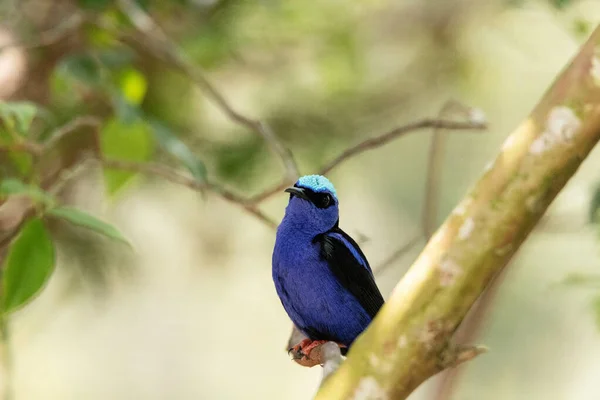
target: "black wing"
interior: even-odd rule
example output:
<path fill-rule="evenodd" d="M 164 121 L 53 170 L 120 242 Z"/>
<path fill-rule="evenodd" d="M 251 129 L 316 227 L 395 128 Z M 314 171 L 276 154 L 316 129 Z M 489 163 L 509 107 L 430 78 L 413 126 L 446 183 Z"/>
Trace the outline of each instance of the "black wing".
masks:
<path fill-rule="evenodd" d="M 369 315 L 373 318 L 385 302 L 376 284 L 367 260 L 357 243 L 336 225 L 333 229 L 323 234 L 314 239 L 321 243 L 321 256 L 327 261 L 330 268 L 334 275 L 342 285 L 345 288 L 354 296 Z"/>

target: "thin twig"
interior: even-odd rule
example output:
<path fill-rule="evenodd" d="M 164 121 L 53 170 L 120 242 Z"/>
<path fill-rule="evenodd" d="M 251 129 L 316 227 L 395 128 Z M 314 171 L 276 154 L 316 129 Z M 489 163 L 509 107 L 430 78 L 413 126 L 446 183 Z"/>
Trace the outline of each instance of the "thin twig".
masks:
<path fill-rule="evenodd" d="M 320 169 L 320 174 L 325 175 L 346 160 L 364 152 L 370 150 L 380 147 L 408 133 L 419 130 L 431 128 L 459 130 L 481 130 L 486 128 L 486 124 L 474 123 L 470 121 L 462 122 L 434 119 L 426 119 L 396 128 L 382 135 L 367 139 L 360 143 L 343 151 L 340 155 Z"/>
<path fill-rule="evenodd" d="M 86 19 L 84 15 L 80 12 L 75 12 L 64 20 L 61 24 L 55 26 L 39 34 L 38 38 L 34 41 L 17 40 L 4 44 L 0 46 L 0 53 L 10 48 L 19 47 L 26 49 L 30 49 L 47 46 L 51 45 L 59 41 L 80 27 Z"/>
<path fill-rule="evenodd" d="M 285 179 L 283 181 L 276 185 L 263 191 L 263 192 L 251 197 L 248 201 L 251 204 L 258 204 L 277 194 L 281 193 L 285 188 L 294 183 L 295 182 Z"/>
<path fill-rule="evenodd" d="M 87 169 L 89 162 L 94 159 L 91 157 L 84 157 L 82 161 L 72 166 L 72 167 L 61 170 L 57 179 L 47 190 L 50 195 L 55 196 L 61 192 L 67 184 L 71 182 L 77 178 L 84 173 Z"/>
<path fill-rule="evenodd" d="M 135 162 L 126 160 L 105 159 L 100 155 L 102 165 L 107 168 L 122 170 L 157 176 L 197 191 L 210 190 L 229 202 L 237 205 L 258 219 L 272 229 L 276 229 L 277 223 L 261 211 L 257 205 L 248 203 L 246 199 L 234 193 L 229 191 L 217 184 L 207 181 L 202 182 L 188 176 L 182 174 L 168 167 L 159 164 Z M 92 116 L 78 118 L 66 124 L 57 130 L 55 134 L 43 145 L 31 141 L 23 140 L 18 143 L 7 145 L 0 145 L 0 151 L 19 151 L 28 153 L 36 156 L 40 156 L 52 148 L 59 140 L 72 133 L 82 126 L 97 126 L 98 121 Z M 69 178 L 60 180 L 62 186 Z"/>
<path fill-rule="evenodd" d="M 437 221 L 439 206 L 439 195 L 440 185 L 443 169 L 443 158 L 447 134 L 443 126 L 434 126 L 429 152 L 425 193 L 423 205 L 422 220 L 422 228 L 426 241 L 432 236 L 437 226 Z M 480 116 L 481 112 L 466 106 L 455 100 L 450 100 L 443 105 L 438 114 L 438 119 L 448 118 L 452 114 L 458 114 L 473 124 L 485 126 L 485 119 Z"/>
<path fill-rule="evenodd" d="M 482 130 L 486 128 L 485 122 L 469 120 L 465 122 L 427 118 L 422 120 L 398 127 L 381 135 L 369 138 L 345 150 L 339 155 L 320 169 L 318 174 L 324 175 L 330 172 L 341 164 L 349 159 L 359 155 L 366 151 L 378 148 L 409 133 L 420 130 L 434 128 L 456 130 Z M 284 189 L 291 182 L 284 180 L 283 182 L 249 199 L 249 203 L 253 204 L 257 204 L 278 193 Z"/>
<path fill-rule="evenodd" d="M 291 152 L 283 144 L 270 128 L 263 122 L 246 117 L 234 109 L 225 98 L 208 79 L 204 71 L 199 67 L 190 62 L 183 52 L 179 48 L 164 32 L 148 13 L 147 13 L 132 0 L 117 0 L 121 10 L 131 21 L 137 30 L 144 35 L 138 42 L 146 47 L 156 57 L 173 65 L 204 91 L 207 95 L 225 114 L 230 120 L 255 132 L 264 139 L 274 153 L 281 160 L 286 172 L 285 177 L 286 181 L 295 181 L 299 176 L 298 168 Z"/>
<path fill-rule="evenodd" d="M 241 207 L 246 211 L 256 217 L 267 226 L 273 229 L 277 228 L 277 223 L 258 209 L 255 205 L 247 204 L 244 199 L 216 184 L 207 181 L 201 182 L 191 177 L 185 176 L 174 170 L 159 164 L 135 162 L 126 160 L 102 159 L 100 161 L 104 168 L 129 171 L 154 176 L 158 176 L 196 191 L 209 190 L 216 193 L 226 200 Z"/>
<path fill-rule="evenodd" d="M 321 356 L 323 368 L 322 375 L 321 384 L 332 374 L 337 370 L 343 361 L 340 348 L 335 342 L 330 341 L 326 343 L 321 346 Z"/>
<path fill-rule="evenodd" d="M 486 346 L 478 345 L 459 345 L 457 346 L 451 346 L 447 351 L 442 354 L 442 360 L 440 367 L 442 370 L 454 368 L 461 364 L 469 361 L 480 355 L 485 353 L 490 350 Z"/>
<path fill-rule="evenodd" d="M 444 141 L 446 132 L 441 131 L 449 128 L 443 124 L 434 124 L 434 130 L 429 152 L 428 160 L 426 184 L 424 198 L 424 204 L 421 217 L 422 223 L 421 228 L 422 234 L 428 241 L 435 229 L 438 209 L 439 197 L 439 191 L 442 169 L 442 160 L 444 145 Z M 485 129 L 486 125 L 485 116 L 482 111 L 468 107 L 455 100 L 450 100 L 443 106 L 438 115 L 437 121 L 445 121 L 441 118 L 450 112 L 457 113 L 466 118 L 472 129 Z M 380 274 L 413 247 L 422 237 L 417 236 L 394 251 L 384 262 L 374 269 L 374 274 Z"/>
<path fill-rule="evenodd" d="M 434 129 L 429 150 L 426 184 L 425 193 L 423 204 L 422 221 L 422 228 L 425 239 L 428 240 L 433 234 L 436 228 L 437 222 L 440 184 L 442 169 L 444 149 L 447 136 L 445 131 L 438 129 Z M 444 108 L 440 113 L 444 113 Z"/>
<path fill-rule="evenodd" d="M 42 154 L 44 149 L 38 143 L 26 141 L 19 141 L 19 142 L 8 144 L 0 144 L 0 152 L 11 152 L 28 153 L 34 156 L 38 156 Z"/>
<path fill-rule="evenodd" d="M 91 116 L 81 116 L 83 117 L 78 117 L 68 122 L 64 125 L 55 130 L 52 135 L 43 145 L 45 151 L 46 151 L 54 147 L 61 139 L 79 129 L 85 127 L 100 128 L 101 122 L 99 118 Z"/>

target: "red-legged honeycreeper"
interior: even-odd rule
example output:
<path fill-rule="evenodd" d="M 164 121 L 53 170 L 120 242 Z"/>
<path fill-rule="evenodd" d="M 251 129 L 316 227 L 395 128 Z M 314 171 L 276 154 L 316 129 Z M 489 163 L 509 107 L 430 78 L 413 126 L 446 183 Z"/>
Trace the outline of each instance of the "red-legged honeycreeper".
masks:
<path fill-rule="evenodd" d="M 333 341 L 339 344 L 343 355 L 347 352 L 352 343 L 370 323 L 385 302 L 375 282 L 369 263 L 356 242 L 339 227 L 338 198 L 334 187 L 328 179 L 319 175 L 308 175 L 300 178 L 294 186 L 286 189 L 290 195 L 284 218 L 278 228 L 272 260 L 272 274 L 276 289 L 285 310 L 295 325 L 309 338 L 290 350 L 301 356 L 307 356 L 312 348 L 326 341 Z"/>

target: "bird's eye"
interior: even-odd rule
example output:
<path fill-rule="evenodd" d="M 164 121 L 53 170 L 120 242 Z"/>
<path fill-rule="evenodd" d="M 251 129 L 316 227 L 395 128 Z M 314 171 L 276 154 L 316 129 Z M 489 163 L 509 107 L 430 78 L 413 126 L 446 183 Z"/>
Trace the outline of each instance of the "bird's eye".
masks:
<path fill-rule="evenodd" d="M 324 208 L 328 207 L 332 202 L 332 198 L 331 195 L 327 194 L 325 194 L 322 198 L 321 202 L 321 206 Z"/>

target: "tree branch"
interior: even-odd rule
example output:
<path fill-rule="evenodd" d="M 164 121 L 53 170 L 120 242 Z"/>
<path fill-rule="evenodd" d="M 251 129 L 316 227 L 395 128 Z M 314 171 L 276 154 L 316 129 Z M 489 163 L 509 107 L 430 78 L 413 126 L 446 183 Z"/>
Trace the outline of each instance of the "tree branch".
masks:
<path fill-rule="evenodd" d="M 192 177 L 182 174 L 175 170 L 163 165 L 152 163 L 135 162 L 126 160 L 106 159 L 99 155 L 100 163 L 106 168 L 129 171 L 146 175 L 157 176 L 197 191 L 209 190 L 229 202 L 237 205 L 272 229 L 276 229 L 278 224 L 259 209 L 257 205 L 248 203 L 246 199 L 226 189 L 215 183 L 208 181 L 201 182 Z M 75 119 L 58 128 L 50 138 L 45 143 L 41 144 L 19 137 L 19 142 L 6 145 L 0 145 L 0 152 L 25 152 L 39 157 L 52 149 L 63 138 L 78 131 L 80 127 L 98 127 L 100 122 L 96 117 L 84 116 Z M 54 192 L 75 174 L 67 173 L 59 181 L 59 186 L 51 188 Z"/>
<path fill-rule="evenodd" d="M 33 41 L 17 40 L 0 46 L 0 55 L 3 51 L 15 47 L 20 47 L 26 49 L 30 49 L 47 46 L 51 45 L 59 41 L 82 26 L 85 21 L 85 17 L 83 13 L 79 12 L 75 12 L 67 18 L 60 24 L 39 34 L 37 39 Z"/>
<path fill-rule="evenodd" d="M 480 120 L 454 121 L 439 119 L 426 118 L 418 121 L 397 127 L 390 131 L 380 135 L 366 139 L 353 146 L 348 148 L 320 169 L 317 173 L 321 175 L 325 175 L 342 164 L 344 162 L 367 151 L 381 147 L 390 142 L 412 132 L 420 130 L 433 128 L 455 130 L 483 130 L 487 127 L 485 121 Z M 282 191 L 290 184 L 295 183 L 285 180 L 283 182 L 249 199 L 250 203 L 255 204 L 259 203 Z"/>
<path fill-rule="evenodd" d="M 364 152 L 370 150 L 380 147 L 408 133 L 419 130 L 432 128 L 441 129 L 464 130 L 481 130 L 486 128 L 486 124 L 474 123 L 470 121 L 464 122 L 459 122 L 436 119 L 425 119 L 410 124 L 399 127 L 382 135 L 365 140 L 355 146 L 349 148 L 344 151 L 337 157 L 320 169 L 320 174 L 325 175 L 346 160 Z"/>
<path fill-rule="evenodd" d="M 428 241 L 437 227 L 437 220 L 439 197 L 438 191 L 439 191 L 442 172 L 443 158 L 447 132 L 436 125 L 433 130 L 429 151 L 425 193 L 423 205 L 422 220 L 422 229 L 425 237 Z M 450 100 L 444 104 L 438 115 L 439 119 L 446 117 L 453 113 L 458 114 L 475 124 L 486 124 L 483 112 L 465 106 L 455 100 Z"/>
<path fill-rule="evenodd" d="M 295 181 L 299 176 L 298 168 L 291 152 L 283 144 L 271 129 L 263 122 L 249 118 L 235 110 L 210 81 L 202 69 L 189 61 L 183 52 L 182 53 L 178 47 L 162 30 L 149 14 L 148 14 L 132 0 L 117 0 L 121 10 L 131 21 L 136 28 L 143 36 L 137 39 L 139 43 L 145 46 L 156 57 L 171 64 L 186 76 L 206 93 L 208 98 L 212 100 L 224 113 L 230 120 L 255 132 L 264 139 L 272 151 L 281 161 L 286 171 L 285 176 L 286 181 Z"/>
<path fill-rule="evenodd" d="M 600 77 L 592 66 L 600 53 L 600 25 L 570 64 L 558 78 L 529 116 L 507 139 L 498 157 L 435 234 L 394 291 L 371 325 L 354 343 L 346 360 L 334 374 L 326 380 L 317 395 L 317 399 L 354 399 L 358 392 L 365 398 L 404 399 L 421 383 L 447 366 L 438 362 L 448 350 L 453 334 L 474 302 L 515 253 L 558 193 L 577 170 L 581 163 L 600 139 Z"/>
<path fill-rule="evenodd" d="M 423 205 L 421 220 L 421 227 L 422 235 L 428 240 L 435 229 L 438 210 L 439 192 L 442 170 L 442 165 L 444 150 L 443 141 L 445 138 L 446 132 L 437 124 L 433 130 L 428 159 L 427 173 Z M 471 108 L 466 106 L 455 100 L 450 100 L 443 106 L 438 115 L 438 120 L 443 121 L 442 117 L 451 113 L 456 113 L 460 115 L 472 124 L 473 129 L 481 128 L 485 129 L 487 124 L 484 112 L 476 108 Z M 414 245 L 420 241 L 421 235 L 414 237 L 406 243 L 402 245 L 389 256 L 378 266 L 373 269 L 375 275 L 381 274 L 398 259 L 411 249 Z"/>
<path fill-rule="evenodd" d="M 43 143 L 43 151 L 47 151 L 52 148 L 64 138 L 64 137 L 69 135 L 83 127 L 89 127 L 97 129 L 101 126 L 102 122 L 99 118 L 91 116 L 82 116 L 74 119 L 68 122 L 54 131 L 52 135 L 47 141 Z"/>
<path fill-rule="evenodd" d="M 276 229 L 277 223 L 261 211 L 254 205 L 245 203 L 244 199 L 214 183 L 207 181 L 201 182 L 193 178 L 181 174 L 174 170 L 159 164 L 134 162 L 125 160 L 105 159 L 100 160 L 103 167 L 111 169 L 124 170 L 152 176 L 158 176 L 172 182 L 189 188 L 196 191 L 208 190 L 214 192 L 224 199 L 243 208 L 246 211 L 257 218 L 266 225 L 272 229 Z"/>

